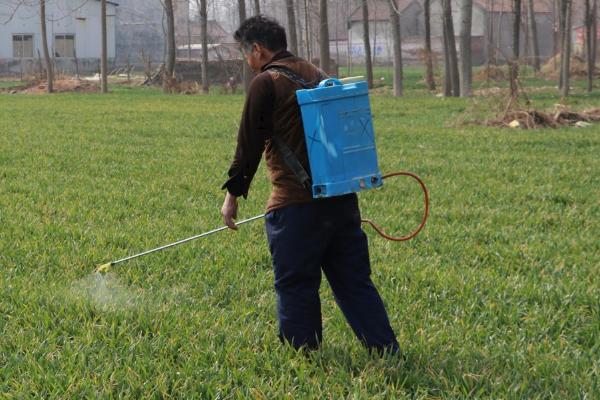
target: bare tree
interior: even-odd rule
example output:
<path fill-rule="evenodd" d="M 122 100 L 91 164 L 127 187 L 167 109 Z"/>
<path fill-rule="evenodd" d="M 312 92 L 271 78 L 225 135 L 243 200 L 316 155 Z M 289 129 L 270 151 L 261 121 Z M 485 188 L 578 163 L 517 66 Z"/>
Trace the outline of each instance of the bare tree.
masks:
<path fill-rule="evenodd" d="M 42 44 L 45 62 L 46 67 L 47 83 L 47 92 L 52 94 L 53 90 L 54 72 L 51 58 L 49 53 L 47 37 L 46 18 L 46 0 L 40 0 L 40 18 L 41 26 Z"/>
<path fill-rule="evenodd" d="M 597 0 L 594 0 L 593 6 L 592 9 L 592 16 L 593 24 L 592 31 L 594 32 L 592 35 L 592 55 L 591 59 L 592 59 L 594 64 L 594 68 L 595 70 L 595 65 L 597 58 L 597 34 L 598 30 L 597 19 L 598 18 L 597 11 Z"/>
<path fill-rule="evenodd" d="M 426 77 L 427 88 L 431 91 L 435 90 L 435 83 L 433 73 L 433 61 L 431 41 L 431 20 L 430 15 L 431 13 L 430 0 L 424 0 L 425 38 L 425 55 Z"/>
<path fill-rule="evenodd" d="M 594 0 L 592 10 L 593 28 L 592 43 L 593 41 L 592 48 L 592 58 L 594 61 L 594 67 L 597 60 L 597 52 L 598 44 L 597 46 L 598 32 L 598 9 L 597 0 Z"/>
<path fill-rule="evenodd" d="M 377 20 L 374 20 L 373 23 L 374 25 L 372 35 L 373 40 L 372 53 L 372 64 L 376 64 L 375 63 L 377 52 Z M 378 6 L 376 2 L 375 5 L 375 14 L 377 14 L 377 10 Z"/>
<path fill-rule="evenodd" d="M 393 77 L 393 84 L 394 96 L 399 97 L 403 95 L 403 70 L 402 55 L 401 38 L 400 19 L 400 15 L 396 0 L 389 0 L 389 5 L 390 21 L 392 29 L 392 36 L 394 52 L 393 67 L 394 72 Z"/>
<path fill-rule="evenodd" d="M 528 24 L 531 37 L 532 50 L 533 54 L 533 67 L 535 72 L 540 72 L 540 60 L 539 45 L 537 31 L 537 24 L 535 18 L 535 12 L 533 0 L 527 0 L 527 10 L 529 22 Z"/>
<path fill-rule="evenodd" d="M 561 72 L 562 94 L 563 98 L 569 96 L 570 86 L 570 69 L 571 47 L 571 16 L 572 4 L 571 0 L 561 0 L 563 13 L 564 24 L 561 57 Z"/>
<path fill-rule="evenodd" d="M 368 87 L 373 89 L 373 69 L 371 56 L 371 52 L 369 32 L 369 18 L 368 1 L 363 1 L 362 5 L 363 27 L 363 38 L 365 53 L 365 58 L 367 75 L 367 79 Z"/>
<path fill-rule="evenodd" d="M 443 32 L 445 52 L 446 88 L 445 92 L 447 96 L 451 90 L 453 96 L 458 97 L 460 94 L 460 80 L 459 76 L 457 56 L 453 23 L 451 5 L 451 0 L 442 0 L 443 14 Z"/>
<path fill-rule="evenodd" d="M 495 55 L 494 56 L 495 61 L 495 65 L 498 65 L 501 57 L 505 58 L 507 62 L 511 62 L 504 53 L 500 50 L 503 48 L 502 43 L 502 32 L 506 29 L 504 25 L 504 20 L 505 16 L 504 7 L 505 1 L 510 2 L 513 0 L 500 0 L 500 11 L 498 14 L 498 22 L 496 28 L 496 42 L 494 48 Z"/>
<path fill-rule="evenodd" d="M 320 51 L 319 55 L 320 59 L 320 69 L 329 74 L 330 66 L 329 36 L 328 19 L 327 0 L 319 0 L 319 14 L 320 24 L 319 29 L 320 47 Z"/>
<path fill-rule="evenodd" d="M 298 51 L 298 42 L 297 35 L 296 18 L 294 8 L 294 0 L 286 0 L 286 6 L 288 25 L 288 30 L 290 42 L 290 51 L 296 55 Z"/>
<path fill-rule="evenodd" d="M 107 19 L 106 4 L 106 0 L 101 0 L 101 93 L 108 93 L 107 58 Z"/>
<path fill-rule="evenodd" d="M 249 85 L 250 87 L 251 75 L 250 70 L 248 65 L 245 61 L 242 64 L 242 73 L 244 88 L 245 93 L 248 93 Z M 246 19 L 246 9 L 245 0 L 238 0 L 239 20 L 240 26 Z"/>
<path fill-rule="evenodd" d="M 592 35 L 596 35 L 598 33 L 593 31 L 593 21 L 592 6 L 590 0 L 585 0 L 585 27 L 586 33 L 585 37 L 586 53 L 587 75 L 587 91 L 592 93 L 593 83 L 593 77 L 595 64 L 595 60 L 593 58 L 593 53 L 592 48 L 593 42 Z"/>
<path fill-rule="evenodd" d="M 310 30 L 311 30 L 309 14 L 309 9 L 308 0 L 304 0 L 304 12 L 305 22 L 304 26 L 305 32 L 305 36 L 306 56 L 307 60 L 311 61 L 312 58 L 310 40 Z"/>
<path fill-rule="evenodd" d="M 444 31 L 442 36 L 443 44 L 444 52 L 443 50 L 444 64 L 444 75 L 443 88 L 444 96 L 448 97 L 452 96 L 452 84 L 451 75 L 452 75 L 451 71 L 449 53 L 449 49 L 447 37 L 445 33 L 445 22 L 443 21 L 443 31 Z"/>
<path fill-rule="evenodd" d="M 339 31 L 339 14 L 340 16 L 339 9 L 339 3 L 335 1 L 335 51 L 336 55 L 335 57 L 336 61 L 336 65 L 339 66 L 340 64 L 339 43 L 339 35 L 338 37 Z"/>
<path fill-rule="evenodd" d="M 468 97 L 472 95 L 472 66 L 471 43 L 471 39 L 473 0 L 461 0 L 461 16 L 460 47 L 460 93 L 461 97 Z"/>
<path fill-rule="evenodd" d="M 562 91 L 563 84 L 562 61 L 564 41 L 565 17 L 565 12 L 564 5 L 566 4 L 564 0 L 556 0 L 556 12 L 558 20 L 557 29 L 557 39 L 559 39 L 555 41 L 555 48 L 556 46 L 555 54 L 561 54 L 561 61 L 560 66 L 558 66 L 559 73 L 558 80 L 558 86 Z M 556 62 L 556 56 L 555 59 L 555 69 L 557 69 Z"/>
<path fill-rule="evenodd" d="M 486 51 L 487 55 L 486 60 L 487 79 L 489 79 L 489 75 L 490 65 L 495 63 L 494 57 L 495 53 L 494 40 L 494 14 L 490 11 L 487 15 L 485 22 L 486 26 Z M 494 0 L 487 0 L 486 4 L 488 10 L 489 10 L 493 10 Z"/>
<path fill-rule="evenodd" d="M 166 91 L 170 91 L 174 75 L 176 56 L 175 31 L 174 13 L 173 0 L 161 0 L 165 13 L 167 26 L 166 29 L 166 49 L 165 72 L 165 78 L 163 84 L 163 89 Z"/>
<path fill-rule="evenodd" d="M 521 0 L 513 0 L 513 10 L 514 14 L 513 27 L 513 57 L 510 63 L 510 85 L 511 95 L 513 98 L 517 96 L 517 84 L 519 69 L 520 43 L 521 10 Z"/>
<path fill-rule="evenodd" d="M 192 61 L 192 39 L 190 15 L 189 10 L 188 11 L 186 21 L 187 44 L 188 50 L 188 61 Z"/>
<path fill-rule="evenodd" d="M 208 36 L 207 27 L 208 23 L 207 10 L 207 0 L 196 0 L 200 18 L 200 30 L 202 51 L 201 64 L 201 71 L 202 89 L 203 93 L 209 93 L 208 70 Z"/>
<path fill-rule="evenodd" d="M 260 0 L 254 0 L 254 7 L 255 15 L 257 15 L 261 14 Z"/>
<path fill-rule="evenodd" d="M 302 7 L 301 4 L 305 3 L 301 0 L 295 0 L 294 7 L 295 5 L 296 24 L 297 28 L 298 54 L 307 59 L 308 59 L 307 52 L 307 47 L 305 41 L 303 26 L 305 19 L 302 18 Z"/>

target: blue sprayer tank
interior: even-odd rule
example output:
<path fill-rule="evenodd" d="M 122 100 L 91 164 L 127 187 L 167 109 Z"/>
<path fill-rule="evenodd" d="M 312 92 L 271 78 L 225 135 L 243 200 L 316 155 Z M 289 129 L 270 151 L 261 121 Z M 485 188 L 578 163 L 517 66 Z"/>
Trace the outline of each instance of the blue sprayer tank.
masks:
<path fill-rule="evenodd" d="M 367 85 L 365 81 L 343 84 L 337 79 L 326 79 L 313 89 L 297 90 L 296 95 L 301 111 L 312 178 L 312 194 L 314 198 L 331 197 L 378 187 L 383 184 L 378 164 Z"/>

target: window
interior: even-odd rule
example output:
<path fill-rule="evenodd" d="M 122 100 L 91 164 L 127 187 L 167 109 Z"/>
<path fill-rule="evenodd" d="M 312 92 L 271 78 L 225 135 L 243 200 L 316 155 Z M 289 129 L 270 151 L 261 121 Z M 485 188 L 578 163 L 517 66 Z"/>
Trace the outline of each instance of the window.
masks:
<path fill-rule="evenodd" d="M 74 34 L 55 34 L 54 47 L 55 57 L 75 57 L 75 38 Z"/>
<path fill-rule="evenodd" d="M 12 36 L 13 44 L 13 58 L 30 58 L 34 57 L 33 35 L 29 34 L 16 34 Z"/>

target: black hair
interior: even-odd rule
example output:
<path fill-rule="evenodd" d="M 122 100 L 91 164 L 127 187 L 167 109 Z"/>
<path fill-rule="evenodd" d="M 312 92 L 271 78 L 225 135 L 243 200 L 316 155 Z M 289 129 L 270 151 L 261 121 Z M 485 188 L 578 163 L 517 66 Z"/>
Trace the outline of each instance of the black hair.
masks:
<path fill-rule="evenodd" d="M 257 43 L 273 52 L 287 49 L 287 40 L 285 30 L 276 20 L 261 15 L 257 15 L 245 20 L 236 31 L 234 34 L 234 38 L 244 49 L 249 50 L 253 43 Z"/>

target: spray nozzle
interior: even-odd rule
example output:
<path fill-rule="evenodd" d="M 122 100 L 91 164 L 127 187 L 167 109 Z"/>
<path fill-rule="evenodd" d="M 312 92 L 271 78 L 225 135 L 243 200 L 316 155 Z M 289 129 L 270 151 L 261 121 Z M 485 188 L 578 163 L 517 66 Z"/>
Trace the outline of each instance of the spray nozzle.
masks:
<path fill-rule="evenodd" d="M 110 263 L 103 264 L 98 266 L 96 270 L 97 273 L 104 273 L 108 272 L 108 271 L 113 264 L 112 262 Z"/>

